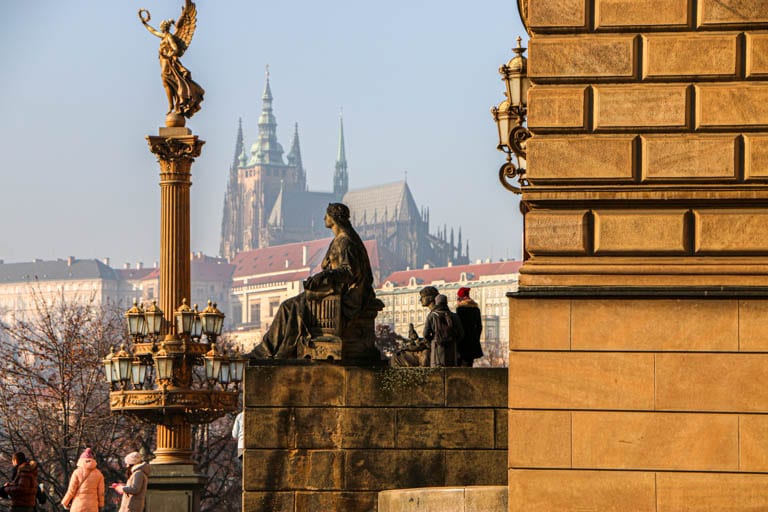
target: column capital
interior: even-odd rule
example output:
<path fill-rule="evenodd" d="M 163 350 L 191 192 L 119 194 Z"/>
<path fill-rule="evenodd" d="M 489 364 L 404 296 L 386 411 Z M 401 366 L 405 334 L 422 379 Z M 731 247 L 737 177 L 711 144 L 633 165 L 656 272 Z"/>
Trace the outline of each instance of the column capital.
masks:
<path fill-rule="evenodd" d="M 205 141 L 200 140 L 196 135 L 187 134 L 170 136 L 162 135 L 154 136 L 150 135 L 146 136 L 151 152 L 156 155 L 159 163 L 186 161 L 190 163 L 201 154 L 201 149 Z"/>

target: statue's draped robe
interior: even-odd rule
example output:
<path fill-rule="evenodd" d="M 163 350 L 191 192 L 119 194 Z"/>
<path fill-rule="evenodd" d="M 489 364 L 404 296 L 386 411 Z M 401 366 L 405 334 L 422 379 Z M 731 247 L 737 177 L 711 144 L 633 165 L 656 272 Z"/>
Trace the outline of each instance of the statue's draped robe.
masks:
<path fill-rule="evenodd" d="M 177 48 L 175 50 L 169 39 L 177 36 L 167 33 L 160 43 L 159 54 L 161 65 L 161 75 L 164 85 L 171 93 L 174 98 L 176 112 L 188 118 L 201 109 L 200 105 L 203 100 L 204 89 L 191 79 L 191 74 L 181 63 L 179 59 L 180 50 L 185 47 L 185 43 L 177 38 L 174 41 Z"/>
<path fill-rule="evenodd" d="M 295 358 L 297 354 L 297 346 L 302 340 L 309 341 L 307 301 L 320 299 L 331 294 L 340 293 L 342 316 L 347 320 L 353 319 L 375 299 L 375 293 L 373 289 L 373 277 L 367 251 L 359 237 L 342 230 L 332 241 L 322 262 L 322 272 L 312 276 L 305 292 L 282 303 L 268 331 L 264 336 L 262 342 L 254 351 L 255 356 L 265 358 Z"/>

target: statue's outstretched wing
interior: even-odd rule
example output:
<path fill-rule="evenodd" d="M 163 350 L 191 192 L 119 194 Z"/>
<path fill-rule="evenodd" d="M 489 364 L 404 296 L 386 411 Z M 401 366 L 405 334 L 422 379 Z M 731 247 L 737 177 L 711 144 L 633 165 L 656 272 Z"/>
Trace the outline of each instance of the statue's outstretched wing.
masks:
<path fill-rule="evenodd" d="M 195 32 L 197 12 L 195 3 L 190 0 L 186 0 L 181 14 L 176 23 L 176 27 L 174 35 L 182 41 L 185 46 L 184 51 L 189 45 Z"/>

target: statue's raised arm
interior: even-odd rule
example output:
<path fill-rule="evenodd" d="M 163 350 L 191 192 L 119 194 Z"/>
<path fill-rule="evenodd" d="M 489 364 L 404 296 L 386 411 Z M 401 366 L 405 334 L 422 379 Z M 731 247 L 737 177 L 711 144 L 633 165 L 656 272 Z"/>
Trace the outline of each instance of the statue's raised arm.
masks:
<path fill-rule="evenodd" d="M 186 0 L 180 16 L 177 21 L 170 19 L 161 21 L 158 31 L 149 24 L 151 17 L 149 11 L 141 8 L 138 13 L 141 22 L 149 32 L 161 39 L 159 50 L 159 56 L 161 68 L 161 77 L 168 101 L 168 116 L 166 122 L 169 126 L 184 126 L 184 117 L 189 118 L 200 109 L 200 104 L 203 100 L 204 89 L 191 79 L 191 73 L 181 63 L 179 59 L 184 54 L 192 40 L 196 27 L 197 12 L 195 3 L 190 0 Z M 170 27 L 175 25 L 175 31 L 171 34 Z"/>

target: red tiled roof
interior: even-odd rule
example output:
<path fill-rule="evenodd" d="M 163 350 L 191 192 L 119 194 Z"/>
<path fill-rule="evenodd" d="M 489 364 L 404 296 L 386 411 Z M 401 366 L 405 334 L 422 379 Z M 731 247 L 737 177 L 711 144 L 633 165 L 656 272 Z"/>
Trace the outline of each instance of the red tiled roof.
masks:
<path fill-rule="evenodd" d="M 235 269 L 235 265 L 210 259 L 206 260 L 195 259 L 191 261 L 191 266 L 190 270 L 192 282 L 222 282 L 231 280 Z M 155 269 L 148 269 L 152 271 L 142 278 L 144 280 L 155 280 L 159 279 L 160 272 L 159 268 Z"/>
<path fill-rule="evenodd" d="M 239 285 L 243 285 L 243 280 L 247 277 L 249 285 L 258 282 L 272 282 L 302 279 L 321 270 L 322 260 L 333 238 L 325 238 L 317 240 L 269 247 L 238 253 L 233 260 L 235 268 L 233 279 Z M 372 268 L 376 269 L 380 263 L 379 249 L 376 240 L 364 240 Z M 303 247 L 307 247 L 307 254 L 306 265 L 302 264 L 302 255 Z M 295 277 L 303 272 L 304 277 Z M 266 274 L 270 276 L 262 277 Z"/>
<path fill-rule="evenodd" d="M 233 260 L 235 268 L 233 279 L 241 279 L 245 277 L 282 272 L 291 272 L 306 267 L 313 268 L 321 263 L 332 237 L 318 240 L 269 247 L 238 253 Z M 302 260 L 304 246 L 307 248 L 307 258 L 305 265 Z"/>
<path fill-rule="evenodd" d="M 384 283 L 389 282 L 396 286 L 400 286 L 408 283 L 413 276 L 420 284 L 427 285 L 435 281 L 456 282 L 460 280 L 461 273 L 465 273 L 468 280 L 478 280 L 482 276 L 486 276 L 510 274 L 518 272 L 523 262 L 510 260 L 501 262 L 473 264 L 431 268 L 427 269 L 417 269 L 394 272 L 383 280 Z"/>

